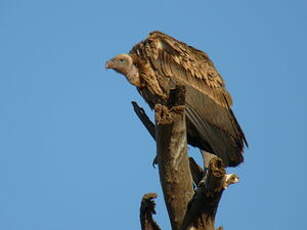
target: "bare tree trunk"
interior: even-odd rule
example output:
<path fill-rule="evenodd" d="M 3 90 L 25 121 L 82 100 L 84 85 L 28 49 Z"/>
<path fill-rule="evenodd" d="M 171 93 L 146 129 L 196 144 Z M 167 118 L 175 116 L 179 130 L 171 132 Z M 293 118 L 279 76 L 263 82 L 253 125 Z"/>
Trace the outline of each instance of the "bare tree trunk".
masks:
<path fill-rule="evenodd" d="M 187 154 L 187 140 L 185 116 L 184 110 L 185 98 L 185 89 L 182 87 L 178 87 L 174 93 L 174 98 L 169 98 L 171 99 L 168 107 L 160 105 L 156 105 L 155 110 L 156 132 L 157 153 L 159 169 L 160 179 L 169 216 L 173 230 L 179 230 L 183 220 L 187 206 L 193 195 L 192 179 L 189 167 L 189 160 Z"/>

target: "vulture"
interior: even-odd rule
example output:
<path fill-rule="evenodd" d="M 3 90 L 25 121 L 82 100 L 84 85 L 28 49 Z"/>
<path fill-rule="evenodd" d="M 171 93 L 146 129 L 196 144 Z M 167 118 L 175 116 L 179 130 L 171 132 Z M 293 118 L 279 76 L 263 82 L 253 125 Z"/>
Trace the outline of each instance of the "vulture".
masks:
<path fill-rule="evenodd" d="M 184 85 L 186 89 L 186 99 L 185 106 L 187 130 L 187 139 L 189 144 L 202 150 L 216 155 L 222 159 L 226 167 L 234 167 L 243 162 L 243 150 L 247 143 L 245 136 L 231 108 L 233 103 L 231 96 L 225 87 L 224 81 L 207 54 L 172 37 L 164 33 L 158 31 L 150 32 L 148 37 L 134 46 L 128 54 L 119 54 L 105 63 L 107 69 L 112 69 L 125 76 L 132 85 L 136 86 L 138 91 L 152 109 L 157 103 L 165 104 L 169 96 L 170 90 L 175 88 L 176 85 Z"/>

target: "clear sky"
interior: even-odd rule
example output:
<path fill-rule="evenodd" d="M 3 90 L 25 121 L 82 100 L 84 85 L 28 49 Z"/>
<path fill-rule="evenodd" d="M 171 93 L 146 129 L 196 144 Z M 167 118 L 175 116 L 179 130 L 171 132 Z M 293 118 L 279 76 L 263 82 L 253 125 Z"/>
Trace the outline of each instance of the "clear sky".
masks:
<path fill-rule="evenodd" d="M 307 2 L 302 0 L 214 1 L 203 0 L 193 1 L 146 1 L 56 0 L 52 1 L 30 0 L 0 0 L 0 198 L 0 230 L 36 230 L 131 229 L 139 229 L 138 210 L 142 195 L 147 192 L 157 192 L 159 196 L 156 219 L 164 229 L 170 229 L 158 178 L 158 171 L 150 166 L 155 153 L 155 144 L 133 112 L 129 101 L 135 100 L 148 109 L 136 91 L 124 78 L 112 71 L 104 71 L 104 62 L 116 54 L 128 52 L 135 43 L 145 38 L 151 30 L 160 30 L 207 52 L 224 78 L 235 102 L 234 110 L 251 146 L 245 153 L 245 163 L 238 168 L 230 169 L 241 177 L 241 183 L 232 186 L 224 193 L 217 217 L 217 224 L 229 229 L 280 229 L 304 229 L 306 224 L 307 188 L 306 170 L 307 152 L 306 58 L 307 48 Z M 191 148 L 191 155 L 200 158 L 197 150 Z"/>

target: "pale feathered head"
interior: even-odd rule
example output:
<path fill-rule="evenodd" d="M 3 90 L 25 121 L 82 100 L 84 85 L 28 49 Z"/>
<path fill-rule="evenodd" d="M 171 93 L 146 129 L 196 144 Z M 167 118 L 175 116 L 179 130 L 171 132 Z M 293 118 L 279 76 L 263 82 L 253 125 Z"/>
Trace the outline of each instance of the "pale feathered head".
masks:
<path fill-rule="evenodd" d="M 127 54 L 122 54 L 118 55 L 106 62 L 105 67 L 108 69 L 112 69 L 122 74 L 127 75 L 131 69 L 132 65 L 133 65 L 133 61 L 131 57 Z"/>
<path fill-rule="evenodd" d="M 140 86 L 140 81 L 139 77 L 138 70 L 134 64 L 133 65 L 133 60 L 131 56 L 127 54 L 121 54 L 119 55 L 118 55 L 106 62 L 105 67 L 107 69 L 112 69 L 119 73 L 124 75 L 130 83 L 138 87 Z"/>

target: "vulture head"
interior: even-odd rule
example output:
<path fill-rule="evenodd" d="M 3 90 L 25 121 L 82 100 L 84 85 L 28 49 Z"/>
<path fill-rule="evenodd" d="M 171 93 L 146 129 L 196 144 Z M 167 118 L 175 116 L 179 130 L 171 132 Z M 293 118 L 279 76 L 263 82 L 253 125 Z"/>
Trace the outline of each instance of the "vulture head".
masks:
<path fill-rule="evenodd" d="M 130 83 L 135 86 L 140 87 L 140 79 L 138 70 L 136 66 L 134 65 L 133 60 L 131 56 L 127 54 L 121 54 L 119 55 L 118 55 L 108 61 L 107 61 L 105 65 L 106 69 L 112 69 L 121 74 L 125 76 Z"/>

